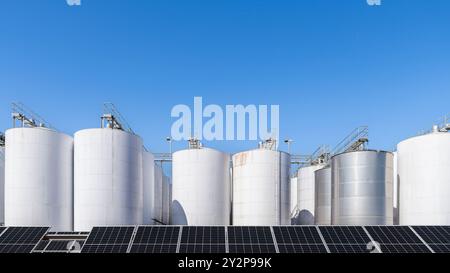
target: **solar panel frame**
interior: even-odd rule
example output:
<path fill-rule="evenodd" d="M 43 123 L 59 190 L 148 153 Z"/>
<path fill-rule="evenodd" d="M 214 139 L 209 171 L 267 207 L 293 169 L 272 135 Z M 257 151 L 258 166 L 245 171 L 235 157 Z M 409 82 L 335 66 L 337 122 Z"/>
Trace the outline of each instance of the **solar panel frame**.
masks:
<path fill-rule="evenodd" d="M 432 253 L 428 246 L 416 235 L 414 230 L 407 226 L 367 226 L 366 229 L 373 239 L 375 243 L 379 245 L 382 253 L 401 254 L 418 253 L 422 254 L 427 253 Z"/>
<path fill-rule="evenodd" d="M 116 227 L 94 227 L 90 233 L 88 237 L 81 248 L 81 253 L 127 253 L 129 245 L 131 244 L 132 238 L 135 231 L 135 226 L 118 226 Z"/>
<path fill-rule="evenodd" d="M 47 233 L 50 228 L 48 227 L 9 227 L 1 234 L 0 239 L 0 253 L 31 253 L 35 247 L 43 238 Z"/>
<path fill-rule="evenodd" d="M 226 231 L 225 227 L 209 226 L 204 226 L 192 227 L 185 226 L 187 227 L 182 227 L 181 234 L 179 249 L 178 253 L 191 253 L 195 254 L 216 253 L 226 253 L 227 249 L 226 244 Z"/>
<path fill-rule="evenodd" d="M 277 253 L 277 248 L 276 248 L 274 239 L 272 235 L 271 227 L 243 227 L 231 226 L 227 228 L 228 236 L 228 243 L 229 253 L 236 254 L 273 254 Z"/>
<path fill-rule="evenodd" d="M 414 226 L 410 228 L 412 228 L 424 241 L 435 253 L 446 254 L 450 253 L 450 226 Z"/>
<path fill-rule="evenodd" d="M 132 253 L 177 253 L 181 234 L 181 227 L 175 226 L 139 226 L 136 231 L 133 241 L 131 243 L 129 252 Z"/>
<path fill-rule="evenodd" d="M 276 227 L 273 227 L 273 230 L 278 248 L 280 253 L 287 254 L 313 254 L 328 253 L 327 248 L 322 240 L 321 235 L 315 226 L 280 226 Z"/>
<path fill-rule="evenodd" d="M 324 240 L 326 245 L 331 253 L 348 254 L 353 254 L 370 253 L 368 246 L 372 241 L 369 236 L 366 232 L 363 227 L 357 226 L 320 226 L 319 229 L 322 236 Z"/>

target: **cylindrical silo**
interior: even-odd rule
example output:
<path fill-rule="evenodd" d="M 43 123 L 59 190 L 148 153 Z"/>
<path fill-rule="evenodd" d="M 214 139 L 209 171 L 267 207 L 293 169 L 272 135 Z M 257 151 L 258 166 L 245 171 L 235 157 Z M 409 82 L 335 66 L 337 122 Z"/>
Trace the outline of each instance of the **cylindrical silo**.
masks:
<path fill-rule="evenodd" d="M 332 173 L 332 225 L 393 225 L 393 154 L 389 152 L 366 150 L 364 151 L 358 151 L 348 152 L 336 155 L 331 159 Z"/>
<path fill-rule="evenodd" d="M 154 164 L 154 198 L 153 205 L 154 203 L 153 219 L 154 224 L 158 225 L 161 224 L 166 224 L 164 223 L 163 214 L 163 184 L 164 176 L 162 167 L 158 164 Z"/>
<path fill-rule="evenodd" d="M 258 226 L 289 225 L 291 220 L 290 217 L 290 155 L 286 153 L 263 148 L 253 150 L 240 153 L 233 156 L 233 225 L 238 226 Z"/>
<path fill-rule="evenodd" d="M 4 201 L 5 203 L 4 196 L 4 189 L 5 183 L 4 185 L 5 175 L 5 163 L 4 152 L 5 150 L 3 146 L 0 146 L 0 226 L 4 225 Z"/>
<path fill-rule="evenodd" d="M 298 212 L 296 224 L 300 225 L 314 225 L 315 219 L 314 220 L 315 210 L 315 171 L 323 168 L 325 166 L 322 164 L 318 164 L 300 168 L 297 175 L 298 179 L 297 181 L 298 185 L 297 193 L 298 205 Z"/>
<path fill-rule="evenodd" d="M 315 172 L 315 215 L 314 213 L 315 219 L 315 225 L 331 225 L 331 207 L 332 197 L 331 190 L 332 192 L 331 177 L 331 167 L 326 167 Z"/>
<path fill-rule="evenodd" d="M 142 165 L 143 171 L 143 221 L 144 225 L 153 225 L 154 213 L 155 186 L 155 167 L 154 158 L 153 154 L 144 150 L 143 153 L 143 167 Z"/>
<path fill-rule="evenodd" d="M 118 129 L 101 128 L 78 131 L 75 135 L 74 166 L 74 222 L 76 231 L 89 231 L 95 226 L 108 226 L 141 225 L 143 221 L 143 185 L 142 152 L 143 146 L 141 138 L 133 134 Z"/>
<path fill-rule="evenodd" d="M 170 215 L 171 195 L 170 197 L 171 183 L 170 178 L 164 174 L 163 177 L 163 189 L 162 187 L 163 198 L 162 211 L 163 213 L 162 218 L 162 222 L 167 225 L 170 223 Z"/>
<path fill-rule="evenodd" d="M 229 171 L 230 167 L 229 161 L 230 161 L 229 155 L 209 148 L 195 148 L 179 151 L 173 154 L 172 199 L 171 211 L 172 225 L 222 226 L 221 225 L 230 225 L 230 188 L 231 188 Z"/>
<path fill-rule="evenodd" d="M 429 134 L 408 139 L 398 144 L 398 178 L 400 197 L 399 201 L 400 221 L 400 225 L 450 225 L 450 147 L 450 134 L 442 132 L 436 132 Z"/>
<path fill-rule="evenodd" d="M 73 137 L 45 128 L 37 127 L 35 128 L 16 128 L 6 131 L 5 168 L 5 226 L 49 226 L 54 231 L 73 231 Z"/>
<path fill-rule="evenodd" d="M 393 171 L 394 175 L 393 176 L 393 217 L 394 225 L 399 225 L 399 197 L 398 178 L 398 153 L 394 151 L 393 156 L 394 154 L 393 167 Z"/>
<path fill-rule="evenodd" d="M 290 211 L 291 224 L 293 225 L 297 224 L 294 222 L 296 221 L 295 216 L 297 209 L 297 177 L 295 176 L 290 178 L 290 187 L 289 185 L 290 191 L 290 207 L 289 211 Z"/>

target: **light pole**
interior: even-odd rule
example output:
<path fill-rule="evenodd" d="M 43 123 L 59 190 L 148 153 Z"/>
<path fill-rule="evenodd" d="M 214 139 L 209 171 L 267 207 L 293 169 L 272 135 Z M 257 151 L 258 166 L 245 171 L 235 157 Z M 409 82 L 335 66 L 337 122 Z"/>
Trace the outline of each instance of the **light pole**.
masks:
<path fill-rule="evenodd" d="M 171 137 L 167 137 L 166 140 L 169 144 L 169 150 L 171 156 L 172 154 L 172 138 Z"/>
<path fill-rule="evenodd" d="M 288 146 L 288 153 L 291 154 L 291 144 L 295 141 L 291 139 L 287 139 L 284 141 Z"/>

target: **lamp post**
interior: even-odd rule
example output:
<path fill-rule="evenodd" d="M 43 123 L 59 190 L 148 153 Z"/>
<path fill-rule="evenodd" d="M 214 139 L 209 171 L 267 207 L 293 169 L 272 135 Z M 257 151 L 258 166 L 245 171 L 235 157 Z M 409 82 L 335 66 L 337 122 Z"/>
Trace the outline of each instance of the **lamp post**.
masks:
<path fill-rule="evenodd" d="M 291 144 L 295 141 L 291 139 L 287 139 L 284 141 L 288 146 L 288 153 L 291 154 Z"/>

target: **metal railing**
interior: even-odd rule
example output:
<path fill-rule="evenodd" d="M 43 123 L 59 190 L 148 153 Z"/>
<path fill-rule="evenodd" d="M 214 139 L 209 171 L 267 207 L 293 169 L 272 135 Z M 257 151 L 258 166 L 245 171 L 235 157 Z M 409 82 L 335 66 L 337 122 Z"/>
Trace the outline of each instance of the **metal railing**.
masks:
<path fill-rule="evenodd" d="M 360 126 L 355 129 L 347 136 L 332 149 L 331 155 L 335 155 L 344 152 L 360 149 L 362 145 L 363 145 L 368 142 L 369 132 L 368 126 Z"/>

